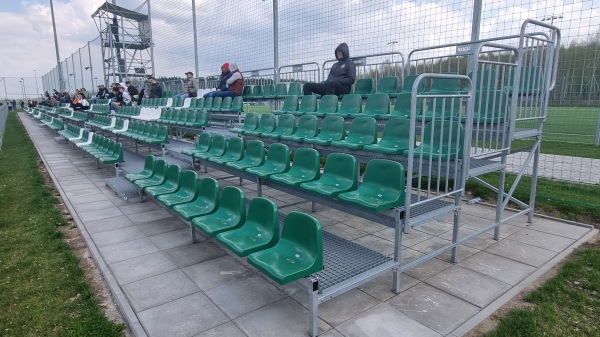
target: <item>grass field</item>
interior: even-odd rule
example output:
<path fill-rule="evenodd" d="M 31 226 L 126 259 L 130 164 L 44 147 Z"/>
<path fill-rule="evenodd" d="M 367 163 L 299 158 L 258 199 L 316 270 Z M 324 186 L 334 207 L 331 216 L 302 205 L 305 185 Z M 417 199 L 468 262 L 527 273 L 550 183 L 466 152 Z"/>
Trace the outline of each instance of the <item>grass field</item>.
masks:
<path fill-rule="evenodd" d="M 547 116 L 543 131 L 543 140 L 561 142 L 589 144 L 593 144 L 598 122 L 600 108 L 596 107 L 549 107 Z M 534 122 L 519 122 L 516 127 L 535 127 Z"/>

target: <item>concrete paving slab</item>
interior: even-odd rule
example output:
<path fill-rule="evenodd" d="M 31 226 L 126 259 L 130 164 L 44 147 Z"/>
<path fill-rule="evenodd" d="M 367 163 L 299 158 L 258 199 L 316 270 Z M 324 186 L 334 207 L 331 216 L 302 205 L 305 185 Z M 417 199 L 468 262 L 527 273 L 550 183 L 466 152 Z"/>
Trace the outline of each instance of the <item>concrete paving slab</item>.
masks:
<path fill-rule="evenodd" d="M 144 237 L 136 240 L 128 241 L 98 248 L 105 261 L 109 264 L 133 258 L 144 255 L 151 254 L 160 250 L 148 238 Z"/>
<path fill-rule="evenodd" d="M 443 233 L 445 233 L 452 230 L 454 226 L 450 223 L 445 222 L 440 220 L 437 220 L 430 223 L 427 223 L 418 227 L 415 231 L 421 231 L 434 236 L 437 236 Z"/>
<path fill-rule="evenodd" d="M 507 284 L 459 266 L 453 266 L 424 281 L 426 283 L 475 305 L 482 308 L 489 304 L 507 290 L 511 287 Z"/>
<path fill-rule="evenodd" d="M 82 197 L 90 195 L 96 196 L 103 195 L 102 191 L 98 188 L 90 188 L 92 189 L 84 190 L 80 190 L 69 192 L 65 192 L 65 195 L 70 199 L 74 199 L 76 200 Z"/>
<path fill-rule="evenodd" d="M 327 227 L 326 230 L 328 232 L 334 234 L 347 240 L 354 240 L 369 234 L 342 223 L 338 223 Z"/>
<path fill-rule="evenodd" d="M 119 228 L 94 234 L 92 237 L 97 247 L 100 247 L 112 245 L 123 242 L 135 240 L 143 238 L 146 236 L 140 229 L 134 226 L 129 226 L 127 227 Z"/>
<path fill-rule="evenodd" d="M 388 240 L 372 235 L 367 235 L 352 241 L 370 249 L 378 252 L 386 256 L 393 256 L 394 252 L 394 243 Z"/>
<path fill-rule="evenodd" d="M 87 222 L 91 222 L 99 220 L 104 220 L 115 217 L 123 215 L 123 213 L 117 208 L 110 208 L 106 209 L 98 209 L 85 212 L 78 212 L 78 215 L 82 221 Z"/>
<path fill-rule="evenodd" d="M 126 227 L 135 225 L 127 217 L 123 215 L 124 216 L 120 216 L 94 221 L 89 221 L 85 223 L 85 227 L 90 234 L 98 233 L 100 232 L 114 230 L 114 229 Z"/>
<path fill-rule="evenodd" d="M 137 224 L 164 219 L 175 218 L 171 213 L 164 209 L 160 209 L 152 211 L 137 213 L 127 215 L 131 220 L 133 222 Z"/>
<path fill-rule="evenodd" d="M 505 239 L 486 249 L 485 251 L 536 267 L 539 267 L 553 258 L 556 254 L 556 252 L 536 247 L 510 239 Z"/>
<path fill-rule="evenodd" d="M 96 187 L 93 183 L 89 182 L 86 178 L 87 182 L 85 183 L 77 183 L 71 184 L 72 181 L 68 181 L 62 184 L 62 188 L 65 192 L 69 192 L 73 191 L 82 190 L 95 189 Z M 80 181 L 73 181 L 75 182 L 79 182 Z"/>
<path fill-rule="evenodd" d="M 109 265 L 109 267 L 121 286 L 156 275 L 171 271 L 177 269 L 176 265 L 171 262 L 161 251 L 156 253 L 150 254 L 122 261 Z"/>
<path fill-rule="evenodd" d="M 464 245 L 478 250 L 482 250 L 487 248 L 492 245 L 499 241 L 494 240 L 492 234 L 485 233 L 481 235 L 471 239 L 465 242 Z M 460 237 L 461 239 L 475 232 L 477 230 L 465 227 L 461 227 L 460 230 Z M 453 234 L 451 231 L 442 234 L 438 237 L 447 240 L 451 240 Z"/>
<path fill-rule="evenodd" d="M 211 329 L 206 331 L 193 337 L 247 337 L 247 335 L 242 332 L 236 325 L 231 322 L 226 323 Z"/>
<path fill-rule="evenodd" d="M 485 252 L 480 252 L 458 263 L 459 266 L 469 269 L 511 285 L 515 285 L 523 279 L 535 271 L 534 267 L 512 260 L 496 255 Z"/>
<path fill-rule="evenodd" d="M 113 202 L 108 198 L 104 194 L 100 192 L 98 193 L 87 194 L 79 196 L 68 197 L 70 203 L 75 206 L 81 204 L 92 203 L 96 202 L 109 201 Z"/>
<path fill-rule="evenodd" d="M 248 275 L 249 270 L 230 256 L 226 255 L 226 256 L 219 257 L 199 263 L 197 263 L 181 269 L 200 289 L 204 291 L 215 287 L 234 279 L 240 278 Z"/>
<path fill-rule="evenodd" d="M 514 240 L 528 244 L 534 246 L 542 248 L 556 252 L 562 251 L 575 242 L 575 240 L 561 236 L 551 234 L 530 229 L 523 229 L 517 233 L 510 236 L 509 239 Z"/>
<path fill-rule="evenodd" d="M 215 307 L 215 305 L 203 294 L 199 292 L 138 313 L 141 322 L 150 337 L 158 337 L 193 336 L 227 322 L 227 317 Z"/>
<path fill-rule="evenodd" d="M 528 227 L 530 229 L 540 231 L 547 233 L 561 236 L 573 239 L 578 239 L 585 235 L 585 234 L 589 232 L 589 228 L 568 224 L 559 222 L 552 220 L 541 218 L 541 219 Z"/>
<path fill-rule="evenodd" d="M 115 207 L 115 206 L 111 201 L 107 200 L 104 200 L 100 201 L 94 201 L 86 203 L 79 204 L 75 204 L 74 207 L 76 212 L 79 213 L 83 213 L 92 211 L 96 210 L 99 210 L 111 208 L 111 209 Z"/>
<path fill-rule="evenodd" d="M 159 305 L 199 292 L 199 288 L 180 270 L 175 270 L 127 284 L 123 288 L 135 311 L 140 312 Z"/>
<path fill-rule="evenodd" d="M 425 337 L 437 337 L 441 335 L 418 322 L 399 312 L 386 304 L 380 304 L 363 313 L 357 317 L 352 319 L 337 327 L 336 330 L 340 331 L 344 336 L 351 337 L 369 337 L 373 336 L 382 337 L 410 337 L 414 336 Z"/>
<path fill-rule="evenodd" d="M 190 229 L 180 229 L 172 231 L 151 236 L 150 239 L 160 250 L 167 250 L 189 244 L 191 243 Z M 201 235 L 197 235 L 197 239 L 200 245 L 203 240 L 205 240 Z"/>
<path fill-rule="evenodd" d="M 220 246 L 208 241 L 198 242 L 192 245 L 188 240 L 188 244 L 183 246 L 164 251 L 167 257 L 176 265 L 181 268 L 217 258 L 228 254 Z"/>
<path fill-rule="evenodd" d="M 389 272 L 384 275 L 370 281 L 358 287 L 358 289 L 383 302 L 397 295 L 392 291 L 393 285 L 393 272 Z M 420 282 L 420 281 L 404 273 L 402 273 L 400 277 L 401 282 L 400 293 L 401 293 L 414 286 Z"/>
<path fill-rule="evenodd" d="M 234 320 L 235 324 L 249 337 L 275 336 L 298 337 L 306 337 L 308 334 L 308 322 L 309 320 L 308 311 L 290 298 L 286 298 L 258 310 L 253 311 L 244 316 Z M 332 328 L 319 319 L 318 326 L 319 334 Z"/>
<path fill-rule="evenodd" d="M 479 308 L 447 293 L 423 283 L 420 283 L 386 302 L 389 306 L 410 317 L 418 322 L 443 335 L 450 333 L 457 327 L 478 312 Z"/>
<path fill-rule="evenodd" d="M 164 209 L 162 206 L 158 205 L 153 201 L 147 201 L 140 203 L 130 203 L 123 206 L 119 207 L 123 214 L 129 215 L 137 213 L 144 212 L 159 210 Z"/>
<path fill-rule="evenodd" d="M 176 230 L 187 228 L 189 228 L 189 226 L 181 220 L 177 218 L 169 218 L 160 220 L 141 223 L 135 225 L 148 236 L 151 236 Z"/>
<path fill-rule="evenodd" d="M 255 276 L 243 277 L 245 278 L 236 279 L 206 291 L 207 296 L 229 317 L 233 319 L 240 317 L 258 309 L 280 300 L 287 296 L 274 286 L 264 281 L 259 277 Z"/>

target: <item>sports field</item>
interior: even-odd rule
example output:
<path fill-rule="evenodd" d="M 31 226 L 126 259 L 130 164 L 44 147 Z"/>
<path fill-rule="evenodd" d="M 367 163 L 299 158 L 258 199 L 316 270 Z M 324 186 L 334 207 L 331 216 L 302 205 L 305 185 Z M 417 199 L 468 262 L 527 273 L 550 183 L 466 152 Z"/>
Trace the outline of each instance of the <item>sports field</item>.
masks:
<path fill-rule="evenodd" d="M 573 143 L 593 144 L 597 126 L 600 108 L 596 107 L 549 107 L 546 121 L 544 126 L 542 139 L 548 141 L 553 141 Z M 521 122 L 516 127 L 534 127 L 533 122 Z"/>

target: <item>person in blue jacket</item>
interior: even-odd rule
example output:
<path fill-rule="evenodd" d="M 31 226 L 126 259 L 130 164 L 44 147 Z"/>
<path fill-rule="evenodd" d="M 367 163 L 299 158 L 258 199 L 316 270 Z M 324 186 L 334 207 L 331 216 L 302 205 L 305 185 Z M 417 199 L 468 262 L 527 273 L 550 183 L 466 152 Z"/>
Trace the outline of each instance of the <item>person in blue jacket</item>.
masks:
<path fill-rule="evenodd" d="M 304 84 L 304 95 L 310 95 L 313 93 L 321 95 L 327 95 L 332 94 L 337 95 L 350 93 L 352 85 L 355 81 L 356 77 L 356 67 L 354 63 L 350 58 L 348 45 L 345 43 L 341 43 L 335 50 L 336 59 L 339 60 L 332 67 L 326 81 L 322 83 L 308 83 Z"/>

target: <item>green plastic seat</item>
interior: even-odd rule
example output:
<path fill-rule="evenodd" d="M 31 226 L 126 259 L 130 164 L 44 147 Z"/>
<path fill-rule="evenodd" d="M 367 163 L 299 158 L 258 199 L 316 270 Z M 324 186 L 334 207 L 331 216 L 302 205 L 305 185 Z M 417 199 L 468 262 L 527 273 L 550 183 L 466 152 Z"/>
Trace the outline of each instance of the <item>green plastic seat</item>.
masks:
<path fill-rule="evenodd" d="M 240 189 L 232 186 L 227 186 L 223 188 L 220 199 L 220 205 L 216 212 L 209 215 L 203 215 L 196 217 L 192 220 L 191 224 L 206 234 L 213 237 L 220 233 L 236 229 L 242 226 L 246 219 L 246 201 L 244 196 L 244 192 Z"/>
<path fill-rule="evenodd" d="M 173 109 L 172 114 L 171 114 L 169 119 L 168 119 L 165 121 L 169 124 L 176 125 L 177 123 L 180 119 L 181 111 L 183 109 Z"/>
<path fill-rule="evenodd" d="M 377 86 L 376 93 L 380 93 L 387 94 L 391 97 L 396 97 L 399 91 L 399 81 L 398 77 L 394 76 L 390 76 L 388 77 L 382 77 L 379 82 Z"/>
<path fill-rule="evenodd" d="M 504 122 L 507 115 L 507 111 L 509 107 L 509 98 L 507 92 L 500 90 L 494 91 L 484 91 L 475 93 L 473 123 L 495 123 Z"/>
<path fill-rule="evenodd" d="M 288 87 L 287 95 L 293 95 L 298 96 L 302 95 L 302 86 L 300 82 L 291 82 Z"/>
<path fill-rule="evenodd" d="M 330 145 L 332 141 L 338 141 L 344 139 L 345 135 L 345 122 L 343 117 L 330 115 L 324 118 L 320 132 L 318 136 L 314 138 L 305 138 L 304 142 L 313 144 L 322 145 Z"/>
<path fill-rule="evenodd" d="M 377 93 L 368 96 L 367 101 L 365 107 L 361 113 L 353 116 L 353 117 L 368 116 L 372 117 L 377 119 L 390 113 L 390 99 L 388 94 Z"/>
<path fill-rule="evenodd" d="M 233 98 L 232 103 L 229 109 L 229 112 L 242 112 L 243 110 L 243 97 L 239 96 Z"/>
<path fill-rule="evenodd" d="M 204 97 L 200 97 L 198 98 L 197 98 L 194 109 L 195 109 L 199 110 L 204 108 L 205 103 L 205 99 Z M 191 105 L 190 108 L 192 108 Z"/>
<path fill-rule="evenodd" d="M 353 149 L 362 149 L 364 145 L 373 144 L 377 143 L 377 124 L 375 119 L 371 117 L 357 117 L 352 120 L 348 135 L 345 140 L 332 141 L 330 145 L 332 146 Z"/>
<path fill-rule="evenodd" d="M 338 197 L 342 201 L 377 212 L 382 211 L 403 205 L 405 200 L 405 171 L 403 166 L 399 163 L 394 161 L 382 159 L 371 159 L 367 165 L 361 185 L 356 190 L 339 194 Z"/>
<path fill-rule="evenodd" d="M 341 193 L 351 191 L 356 189 L 358 181 L 358 163 L 355 157 L 348 154 L 340 153 L 332 153 L 327 158 L 322 176 L 318 180 L 300 184 L 300 188 L 307 191 L 319 194 L 323 196 L 332 198 Z"/>
<path fill-rule="evenodd" d="M 262 98 L 265 99 L 270 99 L 275 98 L 274 93 L 274 86 L 273 84 L 263 85 Z"/>
<path fill-rule="evenodd" d="M 263 93 L 263 89 L 262 85 L 254 85 L 254 86 L 252 89 L 252 95 L 248 97 L 248 99 L 253 100 L 255 100 L 262 99 Z"/>
<path fill-rule="evenodd" d="M 242 97 L 247 99 L 248 98 L 252 95 L 252 87 L 248 85 L 247 85 L 243 87 L 242 92 Z"/>
<path fill-rule="evenodd" d="M 316 136 L 318 132 L 318 121 L 317 116 L 308 114 L 300 117 L 296 131 L 290 135 L 281 135 L 281 139 L 290 141 L 301 142 L 306 138 L 312 138 Z"/>
<path fill-rule="evenodd" d="M 286 96 L 285 96 L 282 108 L 279 110 L 274 110 L 271 112 L 280 114 L 291 113 L 295 112 L 298 108 L 298 95 L 288 95 Z"/>
<path fill-rule="evenodd" d="M 271 133 L 276 127 L 276 118 L 274 114 L 270 113 L 266 113 L 261 115 L 259 125 L 257 129 L 253 130 L 243 130 L 241 133 L 244 135 L 254 136 L 257 137 L 264 133 Z"/>
<path fill-rule="evenodd" d="M 389 115 L 385 115 L 379 116 L 379 119 L 386 119 L 403 118 L 407 119 L 410 118 L 411 112 L 411 92 L 406 93 L 402 92 L 398 96 L 395 101 L 395 105 L 394 108 Z M 417 98 L 417 105 L 416 116 L 421 115 L 423 110 L 424 100 L 421 98 Z"/>
<path fill-rule="evenodd" d="M 221 108 L 223 100 L 223 97 L 214 97 L 213 100 L 212 104 L 210 109 L 206 109 L 204 110 L 213 111 L 219 111 L 220 107 Z"/>
<path fill-rule="evenodd" d="M 180 182 L 182 175 L 181 168 L 177 165 L 169 165 L 166 175 L 166 179 L 164 183 L 160 185 L 152 186 L 145 189 L 145 192 L 155 198 L 160 195 L 172 193 L 176 192 L 180 186 Z"/>
<path fill-rule="evenodd" d="M 420 145 L 414 149 L 414 157 L 421 157 L 425 160 L 440 160 L 445 161 L 457 159 L 462 159 L 463 153 L 462 145 L 464 140 L 464 130 L 460 122 L 448 120 L 436 120 L 426 124 L 421 137 L 422 141 Z M 409 150 L 405 150 L 403 155 L 409 156 Z"/>
<path fill-rule="evenodd" d="M 316 111 L 317 107 L 317 96 L 315 95 L 303 95 L 302 98 L 301 103 L 297 111 L 291 112 L 295 115 L 302 115 L 308 113 L 312 113 Z"/>
<path fill-rule="evenodd" d="M 283 144 L 275 143 L 269 146 L 267 154 L 267 158 L 264 164 L 260 166 L 256 167 L 250 167 L 245 169 L 246 172 L 256 175 L 262 178 L 267 178 L 274 174 L 277 174 L 287 172 L 290 168 L 290 152 L 288 146 Z"/>
<path fill-rule="evenodd" d="M 199 111 L 197 110 L 189 110 L 188 119 L 182 124 L 189 127 L 193 127 L 196 122 L 198 118 Z"/>
<path fill-rule="evenodd" d="M 227 138 L 223 135 L 215 135 L 212 139 L 211 147 L 209 151 L 201 153 L 197 153 L 192 156 L 195 158 L 203 160 L 209 157 L 218 157 L 222 156 L 225 152 L 227 148 Z"/>
<path fill-rule="evenodd" d="M 287 284 L 320 271 L 323 269 L 323 246 L 322 229 L 320 223 L 313 217 L 304 213 L 296 212 L 290 212 L 285 218 L 280 239 L 276 245 L 270 248 L 253 253 L 248 256 L 248 262 L 262 272 L 280 284 Z"/>
<path fill-rule="evenodd" d="M 337 112 L 338 108 L 338 97 L 335 95 L 325 95 L 321 97 L 319 106 L 316 112 L 310 113 L 320 117 L 321 117 L 325 116 L 329 114 L 334 114 Z"/>
<path fill-rule="evenodd" d="M 352 93 L 361 95 L 362 97 L 366 97 L 371 94 L 373 93 L 373 79 L 371 78 L 361 78 L 356 81 L 354 91 L 355 92 Z"/>
<path fill-rule="evenodd" d="M 477 73 L 477 79 L 472 82 L 474 89 L 472 90 L 476 92 L 483 91 L 495 91 L 497 87 L 497 74 L 496 69 L 490 68 L 483 69 L 479 69 Z M 470 72 L 467 76 L 473 80 L 473 72 Z"/>
<path fill-rule="evenodd" d="M 431 78 L 431 85 L 429 93 L 434 94 L 458 93 L 460 89 L 460 83 L 461 83 L 459 79 L 447 78 Z M 457 74 L 455 73 L 444 73 L 447 74 Z"/>
<path fill-rule="evenodd" d="M 224 232 L 217 235 L 217 240 L 234 253 L 239 256 L 246 256 L 257 251 L 272 247 L 279 241 L 279 235 L 278 212 L 277 205 L 270 200 L 260 197 L 255 197 L 249 204 L 246 220 L 242 226 L 237 229 Z"/>
<path fill-rule="evenodd" d="M 113 150 L 111 154 L 104 155 L 96 157 L 96 159 L 100 162 L 104 164 L 107 164 L 120 163 L 124 161 L 123 156 L 123 145 L 120 143 L 115 143 Z"/>
<path fill-rule="evenodd" d="M 409 141 L 410 124 L 410 120 L 397 118 L 396 119 L 392 119 L 386 122 L 383 132 L 382 137 L 377 144 L 372 144 L 366 145 L 362 148 L 366 151 L 388 154 L 396 154 L 400 155 L 409 148 L 410 140 Z"/>
<path fill-rule="evenodd" d="M 275 86 L 274 97 L 272 98 L 280 99 L 284 98 L 287 94 L 287 84 L 285 83 L 280 83 Z"/>
<path fill-rule="evenodd" d="M 212 110 L 217 110 L 222 112 L 229 111 L 232 105 L 232 102 L 233 98 L 231 97 L 224 97 L 222 101 L 222 103 L 219 109 L 214 109 Z"/>
<path fill-rule="evenodd" d="M 241 160 L 232 162 L 233 161 L 226 162 L 225 165 L 229 166 L 236 169 L 242 170 L 246 168 L 258 166 L 263 165 L 265 161 L 265 147 L 263 142 L 258 140 L 248 140 L 246 151 L 244 156 Z"/>
<path fill-rule="evenodd" d="M 133 183 L 143 190 L 148 187 L 152 186 L 156 186 L 162 184 L 166 179 L 166 173 L 168 166 L 167 162 L 163 160 L 158 160 L 155 164 L 154 174 L 150 177 L 146 179 L 142 179 L 136 180 Z"/>
<path fill-rule="evenodd" d="M 212 143 L 212 136 L 209 132 L 204 132 L 200 134 L 196 147 L 193 149 L 185 149 L 181 151 L 181 153 L 187 155 L 191 156 L 209 151 Z"/>
<path fill-rule="evenodd" d="M 218 210 L 220 198 L 218 181 L 212 178 L 205 178 L 200 180 L 198 196 L 193 201 L 186 203 L 176 205 L 171 208 L 183 218 L 188 221 L 195 217 L 202 215 L 211 214 Z"/>
<path fill-rule="evenodd" d="M 179 125 L 185 125 L 185 124 L 187 121 L 190 113 L 189 109 L 181 109 L 181 111 L 180 116 L 178 121 L 172 124 Z"/>
<path fill-rule="evenodd" d="M 294 133 L 296 129 L 296 119 L 294 115 L 288 114 L 280 115 L 278 119 L 278 124 L 275 130 L 271 132 L 266 132 L 260 133 L 260 137 L 266 137 L 270 138 L 279 139 L 285 135 L 290 135 Z"/>
<path fill-rule="evenodd" d="M 292 187 L 297 187 L 302 183 L 313 181 L 320 178 L 320 155 L 315 149 L 309 148 L 298 148 L 294 153 L 294 159 L 292 167 L 285 173 L 276 174 L 269 177 L 270 179 L 282 184 Z"/>
<path fill-rule="evenodd" d="M 240 128 L 234 128 L 230 129 L 231 132 L 236 133 L 243 133 L 243 131 L 252 131 L 257 129 L 259 124 L 259 119 L 257 114 L 255 113 L 250 112 L 245 115 L 244 119 L 244 123 L 242 127 Z"/>
<path fill-rule="evenodd" d="M 423 118 L 428 122 L 433 120 L 444 119 L 458 119 L 460 111 L 461 105 L 461 99 L 457 97 L 439 97 L 435 98 L 430 98 L 426 110 L 421 116 L 417 116 L 419 121 Z"/>
<path fill-rule="evenodd" d="M 209 120 L 208 113 L 206 110 L 198 110 L 198 115 L 196 120 L 192 125 L 192 127 L 204 127 L 209 126 L 210 122 Z"/>
<path fill-rule="evenodd" d="M 241 160 L 244 156 L 244 144 L 242 138 L 233 137 L 229 138 L 227 146 L 225 153 L 221 156 L 217 157 L 208 157 L 207 160 L 218 164 L 223 164 L 229 162 L 233 162 Z"/>
<path fill-rule="evenodd" d="M 354 115 L 360 114 L 362 111 L 362 99 L 361 95 L 355 94 L 349 94 L 343 96 L 339 109 L 335 114 L 345 117 L 351 117 Z"/>
<path fill-rule="evenodd" d="M 214 97 L 208 97 L 206 99 L 205 97 L 203 108 L 201 109 L 206 110 L 211 110 L 213 106 Z"/>
<path fill-rule="evenodd" d="M 183 173 L 181 179 L 180 188 L 176 192 L 168 194 L 161 195 L 156 198 L 159 202 L 166 207 L 171 208 L 176 205 L 188 203 L 194 200 L 198 196 L 200 189 L 200 182 L 198 176 L 196 172 L 192 170 L 188 170 Z"/>

